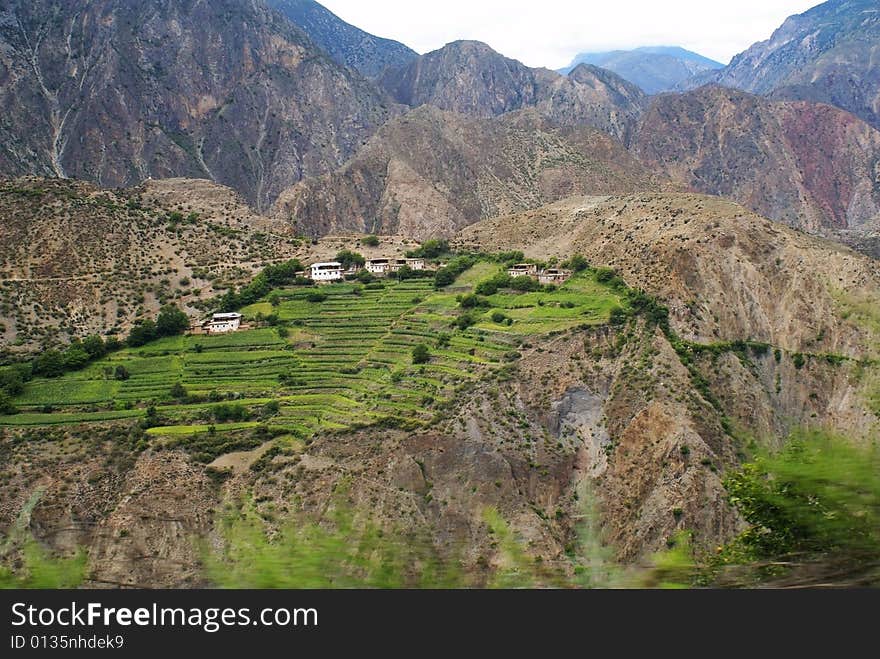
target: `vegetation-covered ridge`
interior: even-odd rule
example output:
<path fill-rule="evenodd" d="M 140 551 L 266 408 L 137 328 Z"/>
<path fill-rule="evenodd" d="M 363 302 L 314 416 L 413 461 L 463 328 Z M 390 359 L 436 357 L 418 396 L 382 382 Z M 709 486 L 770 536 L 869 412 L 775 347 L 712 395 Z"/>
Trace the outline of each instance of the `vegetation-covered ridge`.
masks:
<path fill-rule="evenodd" d="M 274 288 L 276 265 L 238 293 L 231 293 L 216 303 L 249 302 L 242 310 L 255 328 L 226 336 L 169 336 L 144 343 L 136 326 L 137 340 L 72 372 L 41 373 L 17 387 L 10 403 L 21 413 L 0 417 L 3 426 L 85 423 L 142 417 L 152 436 L 177 438 L 268 426 L 273 434 L 287 434 L 306 440 L 316 432 L 356 428 L 374 424 L 409 427 L 430 423 L 459 390 L 488 370 L 502 368 L 529 349 L 528 338 L 581 326 L 607 324 L 628 306 L 625 291 L 609 284 L 605 275 L 576 262 L 580 272 L 559 288 L 507 281 L 499 288 L 506 265 L 522 255 L 463 255 L 451 258 L 433 278 L 372 281 L 368 278 L 318 288 L 299 285 Z M 206 457 L 215 457 L 212 451 L 199 450 Z"/>

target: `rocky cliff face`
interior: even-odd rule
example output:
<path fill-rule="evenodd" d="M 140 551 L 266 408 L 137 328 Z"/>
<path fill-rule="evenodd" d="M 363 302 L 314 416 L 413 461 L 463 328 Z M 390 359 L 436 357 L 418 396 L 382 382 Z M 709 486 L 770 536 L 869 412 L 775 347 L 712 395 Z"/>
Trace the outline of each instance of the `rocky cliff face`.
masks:
<path fill-rule="evenodd" d="M 790 17 L 768 40 L 756 44 L 733 60 L 729 66 L 711 79 L 724 85 L 785 99 L 809 100 L 832 104 L 852 112 L 875 127 L 880 127 L 880 11 L 875 0 L 830 0 L 802 14 Z"/>
<path fill-rule="evenodd" d="M 711 86 L 681 95 L 665 95 L 655 98 L 642 119 L 633 149 L 645 164 L 701 192 L 728 197 L 769 218 L 812 232 L 833 234 L 842 228 L 868 232 L 880 218 L 880 133 L 848 113 L 826 105 L 802 102 L 774 102 L 738 91 Z"/>
<path fill-rule="evenodd" d="M 579 66 L 568 78 L 546 69 L 532 69 L 514 60 L 503 57 L 482 42 L 463 41 L 452 43 L 441 49 L 418 58 L 405 67 L 388 70 L 379 81 L 398 102 L 411 106 L 429 105 L 468 116 L 487 118 L 533 106 L 546 117 L 564 125 L 587 125 L 603 130 L 624 142 L 628 138 L 645 98 L 639 89 L 611 72 L 586 65 Z"/>
<path fill-rule="evenodd" d="M 356 73 L 331 61 L 298 29 L 259 0 L 223 0 L 207 3 L 184 0 L 122 2 L 118 0 L 55 2 L 13 0 L 0 11 L 0 171 L 12 175 L 29 173 L 86 179 L 108 187 L 134 185 L 149 177 L 185 176 L 211 179 L 236 189 L 257 209 L 268 207 L 280 191 L 305 176 L 326 172 L 342 163 L 388 118 L 389 110 L 372 86 Z"/>
<path fill-rule="evenodd" d="M 347 23 L 313 0 L 267 0 L 268 4 L 282 13 L 307 33 L 310 39 L 339 63 L 356 69 L 366 76 L 372 78 L 378 77 L 386 68 L 403 66 L 418 57 L 417 53 L 399 42 L 374 36 Z"/>
<path fill-rule="evenodd" d="M 314 236 L 346 231 L 408 235 L 417 238 L 448 236 L 460 228 L 486 218 L 539 206 L 576 194 L 608 194 L 675 187 L 646 170 L 620 144 L 603 133 L 587 128 L 560 128 L 532 109 L 489 119 L 470 118 L 424 106 L 386 125 L 347 165 L 332 174 L 304 181 L 281 195 L 275 209 L 276 217 L 291 221 L 298 231 Z"/>

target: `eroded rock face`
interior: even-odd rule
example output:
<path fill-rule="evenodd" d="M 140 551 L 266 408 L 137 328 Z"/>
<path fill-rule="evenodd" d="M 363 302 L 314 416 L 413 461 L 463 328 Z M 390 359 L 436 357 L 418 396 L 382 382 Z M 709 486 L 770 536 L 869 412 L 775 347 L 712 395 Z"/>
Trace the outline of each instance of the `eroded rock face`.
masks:
<path fill-rule="evenodd" d="M 730 65 L 710 78 L 721 84 L 779 98 L 817 101 L 835 105 L 851 112 L 879 129 L 878 103 L 880 91 L 880 68 L 877 55 L 880 49 L 880 17 L 875 0 L 833 0 L 821 4 L 801 14 L 790 17 L 767 41 L 759 42 L 733 59 Z"/>
<path fill-rule="evenodd" d="M 208 178 L 236 189 L 258 210 L 268 208 L 280 191 L 306 176 L 320 174 L 339 166 L 389 117 L 389 110 L 373 86 L 352 70 L 334 63 L 292 24 L 261 2 L 175 0 L 162 3 L 111 0 L 55 2 L 15 0 L 0 10 L 0 103 L 4 120 L 0 124 L 0 170 L 6 175 L 32 174 L 81 178 L 108 187 L 136 185 L 148 177 Z"/>
<path fill-rule="evenodd" d="M 26 442 L 17 441 L 15 434 L 3 432 L 0 443 L 5 456 L 0 515 L 0 534 L 17 542 L 30 536 L 57 555 L 66 556 L 83 549 L 87 554 L 86 587 L 149 587 L 185 588 L 206 585 L 201 565 L 204 542 L 212 527 L 220 495 L 202 465 L 195 465 L 188 456 L 178 452 L 137 452 L 130 440 L 130 429 L 109 423 L 106 427 L 61 431 L 45 429 L 28 433 Z"/>
<path fill-rule="evenodd" d="M 536 207 L 579 193 L 612 194 L 650 190 L 684 189 L 649 171 L 612 138 L 589 127 L 560 127 L 533 108 L 490 118 L 469 118 L 426 105 L 386 124 L 350 162 L 331 174 L 303 181 L 282 193 L 272 214 L 292 224 L 299 232 L 315 236 L 344 231 L 406 235 L 420 239 L 454 235 L 456 231 L 479 220 Z"/>
<path fill-rule="evenodd" d="M 880 159 L 880 132 L 851 114 L 826 105 L 804 102 L 780 102 L 712 85 L 684 94 L 656 96 L 642 118 L 632 149 L 648 165 L 702 193 L 727 197 L 763 216 L 815 234 L 834 236 L 846 229 L 863 234 L 876 228 L 880 212 L 880 183 L 875 166 Z"/>

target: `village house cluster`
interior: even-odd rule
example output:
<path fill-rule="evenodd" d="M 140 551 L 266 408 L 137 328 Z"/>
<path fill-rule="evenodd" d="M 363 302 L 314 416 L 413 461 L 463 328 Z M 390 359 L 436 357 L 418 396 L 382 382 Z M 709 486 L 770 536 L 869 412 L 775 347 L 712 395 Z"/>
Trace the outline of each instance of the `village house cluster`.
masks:
<path fill-rule="evenodd" d="M 420 258 L 381 258 L 367 261 L 363 269 L 375 276 L 382 277 L 392 275 L 407 267 L 415 271 L 424 271 L 427 267 L 426 259 Z M 343 281 L 345 277 L 357 274 L 362 269 L 356 266 L 346 270 L 340 262 L 313 263 L 305 275 L 315 283 L 322 284 Z"/>
<path fill-rule="evenodd" d="M 209 320 L 190 326 L 190 335 L 213 335 L 235 332 L 249 328 L 242 323 L 243 315 L 236 313 L 216 313 Z M 346 269 L 340 262 L 329 262 L 313 263 L 307 270 L 296 274 L 311 280 L 316 284 L 326 284 L 343 281 L 348 276 L 356 275 L 362 268 L 358 266 Z M 375 276 L 380 277 L 390 276 L 399 272 L 402 268 L 407 267 L 414 271 L 423 271 L 427 269 L 427 261 L 422 258 L 381 258 L 367 261 L 363 269 Z"/>
<path fill-rule="evenodd" d="M 558 268 L 539 269 L 536 264 L 517 264 L 508 268 L 508 275 L 513 278 L 520 277 L 529 277 L 536 280 L 543 285 L 559 285 L 564 283 L 570 279 L 572 275 L 572 271 Z"/>

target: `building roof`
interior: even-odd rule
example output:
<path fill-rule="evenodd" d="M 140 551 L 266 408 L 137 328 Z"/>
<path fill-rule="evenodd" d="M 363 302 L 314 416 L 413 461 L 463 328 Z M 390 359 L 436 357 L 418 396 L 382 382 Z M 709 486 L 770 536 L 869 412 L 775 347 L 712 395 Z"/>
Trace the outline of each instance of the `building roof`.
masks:
<path fill-rule="evenodd" d="M 219 313 L 213 315 L 212 318 L 213 321 L 220 321 L 235 320 L 243 318 L 242 314 L 236 313 Z"/>
<path fill-rule="evenodd" d="M 311 265 L 312 269 L 318 268 L 329 269 L 342 269 L 342 264 L 338 262 L 327 262 L 325 263 L 316 263 Z"/>

